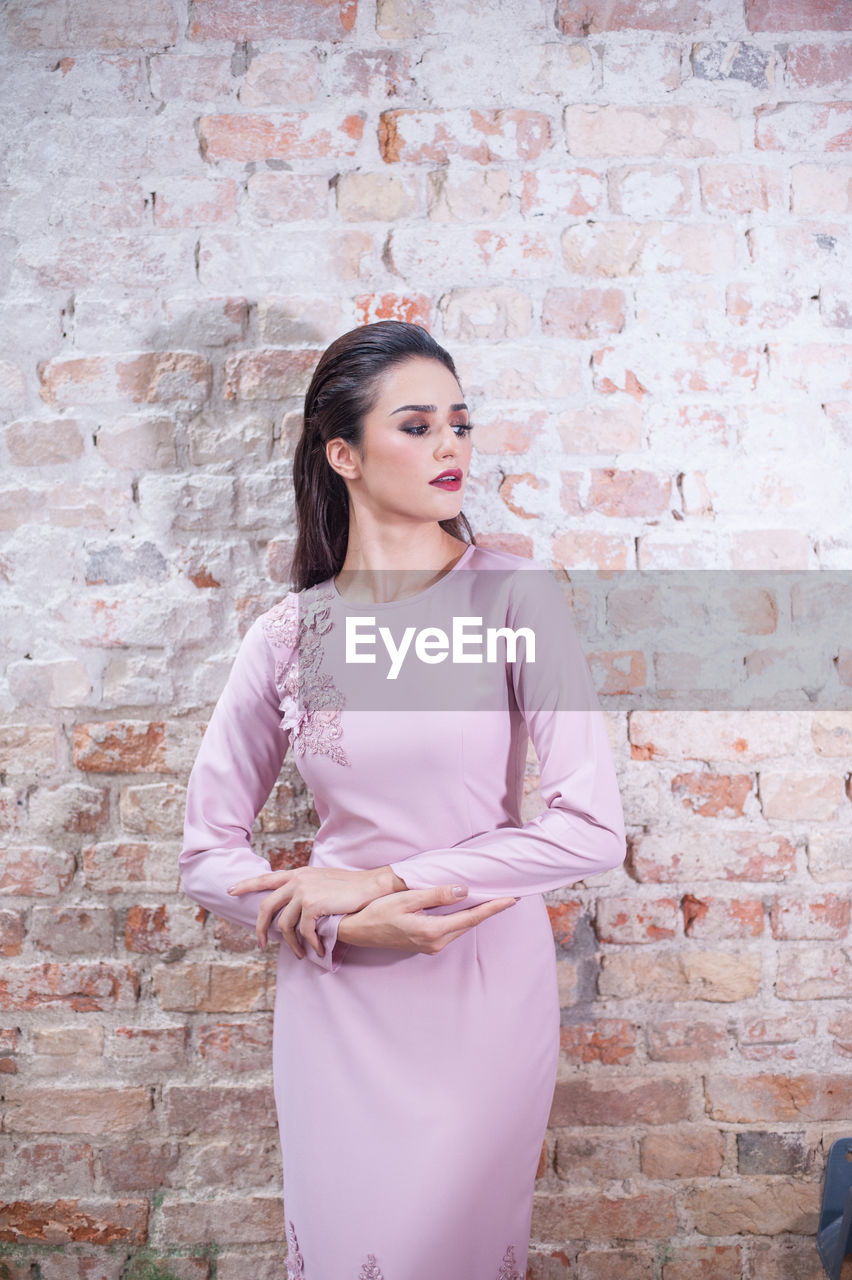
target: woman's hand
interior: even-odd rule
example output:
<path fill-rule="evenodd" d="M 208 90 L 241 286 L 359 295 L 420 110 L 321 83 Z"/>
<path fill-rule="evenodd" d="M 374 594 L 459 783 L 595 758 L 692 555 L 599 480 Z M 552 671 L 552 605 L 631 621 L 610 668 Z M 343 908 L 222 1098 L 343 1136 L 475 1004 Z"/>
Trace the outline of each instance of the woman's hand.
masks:
<path fill-rule="evenodd" d="M 274 918 L 288 945 L 299 959 L 306 955 L 295 933 L 296 925 L 304 938 L 321 957 L 324 949 L 316 933 L 316 923 L 319 916 L 355 912 L 378 897 L 394 893 L 395 884 L 404 884 L 387 866 L 369 870 L 305 866 L 293 869 L 269 872 L 240 881 L 227 890 L 235 896 L 250 892 L 270 890 L 259 907 L 256 924 L 256 933 L 259 945 L 265 948 L 269 927 Z"/>
<path fill-rule="evenodd" d="M 436 954 L 452 941 L 487 918 L 515 904 L 515 897 L 500 898 L 477 906 L 449 914 L 429 916 L 423 913 L 426 908 L 458 902 L 468 892 L 456 893 L 456 886 L 446 885 L 428 889 L 399 891 L 377 898 L 355 913 L 348 914 L 340 922 L 337 935 L 339 941 L 357 945 L 392 948 L 414 953 Z"/>

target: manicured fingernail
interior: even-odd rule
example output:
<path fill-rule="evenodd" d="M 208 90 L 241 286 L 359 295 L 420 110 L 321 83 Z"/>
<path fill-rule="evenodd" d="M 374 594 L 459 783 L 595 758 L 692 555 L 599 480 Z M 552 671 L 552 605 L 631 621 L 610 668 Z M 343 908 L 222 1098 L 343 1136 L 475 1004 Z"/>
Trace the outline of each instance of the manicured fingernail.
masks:
<path fill-rule="evenodd" d="M 233 894 L 234 892 L 234 887 L 232 886 L 227 889 L 228 894 Z"/>
<path fill-rule="evenodd" d="M 452 892 L 454 897 L 463 897 L 467 895 L 467 890 L 464 886 L 458 885 L 454 885 L 452 888 Z"/>

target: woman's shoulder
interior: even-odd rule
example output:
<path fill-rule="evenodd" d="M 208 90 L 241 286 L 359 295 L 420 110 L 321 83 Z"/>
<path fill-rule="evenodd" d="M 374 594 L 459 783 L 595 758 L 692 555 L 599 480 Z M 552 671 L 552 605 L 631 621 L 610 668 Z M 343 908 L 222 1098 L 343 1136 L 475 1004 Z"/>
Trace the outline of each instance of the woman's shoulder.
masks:
<path fill-rule="evenodd" d="M 265 638 L 269 643 L 277 647 L 281 646 L 291 648 L 295 647 L 298 638 L 300 603 L 300 593 L 291 590 L 281 599 L 265 611 L 256 619 L 254 626 Z"/>
<path fill-rule="evenodd" d="M 541 572 L 549 572 L 548 567 L 542 562 L 536 559 L 524 556 L 501 549 L 482 546 L 475 544 L 469 563 L 470 568 L 494 569 L 506 572 L 537 570 Z"/>
<path fill-rule="evenodd" d="M 269 643 L 276 647 L 295 648 L 303 631 L 307 629 L 321 631 L 325 629 L 334 592 L 332 583 L 331 579 L 301 590 L 292 590 L 258 617 L 254 625 L 266 638 Z"/>

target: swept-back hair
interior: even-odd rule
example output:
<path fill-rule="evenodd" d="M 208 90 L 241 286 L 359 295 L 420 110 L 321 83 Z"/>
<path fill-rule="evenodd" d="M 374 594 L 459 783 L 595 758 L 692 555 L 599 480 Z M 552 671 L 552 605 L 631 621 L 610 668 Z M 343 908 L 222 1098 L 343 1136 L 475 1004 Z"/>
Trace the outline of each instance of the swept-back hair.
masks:
<path fill-rule="evenodd" d="M 338 337 L 322 354 L 305 396 L 303 429 L 294 453 L 293 480 L 297 522 L 297 538 L 291 565 L 292 590 L 301 591 L 338 573 L 345 559 L 349 529 L 349 496 L 344 480 L 329 464 L 325 450 L 327 442 L 339 436 L 363 455 L 364 419 L 378 402 L 381 378 L 389 369 L 417 356 L 438 360 L 459 380 L 451 355 L 420 325 L 401 321 L 382 321 L 360 326 Z M 456 516 L 439 522 L 442 529 L 463 541 L 475 543 L 474 533 L 463 511 Z"/>

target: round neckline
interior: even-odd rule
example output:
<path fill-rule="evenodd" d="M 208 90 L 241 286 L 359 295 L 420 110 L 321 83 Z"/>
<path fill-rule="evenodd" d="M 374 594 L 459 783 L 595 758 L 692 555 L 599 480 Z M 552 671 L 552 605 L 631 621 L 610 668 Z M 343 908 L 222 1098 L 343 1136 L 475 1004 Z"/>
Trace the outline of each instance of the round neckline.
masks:
<path fill-rule="evenodd" d="M 448 571 L 443 574 L 436 582 L 421 591 L 405 597 L 399 600 L 359 604 L 351 601 L 341 594 L 337 587 L 334 574 L 327 580 L 334 594 L 334 600 L 352 609 L 368 611 L 380 609 L 398 608 L 419 600 L 429 595 L 442 585 L 455 571 L 461 567 L 477 547 L 471 542 Z"/>

